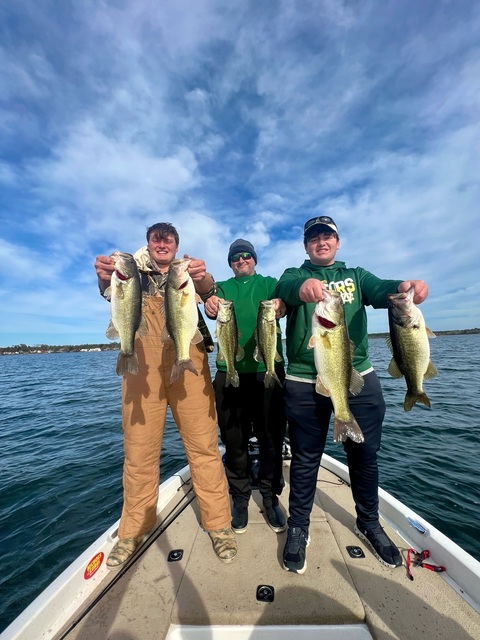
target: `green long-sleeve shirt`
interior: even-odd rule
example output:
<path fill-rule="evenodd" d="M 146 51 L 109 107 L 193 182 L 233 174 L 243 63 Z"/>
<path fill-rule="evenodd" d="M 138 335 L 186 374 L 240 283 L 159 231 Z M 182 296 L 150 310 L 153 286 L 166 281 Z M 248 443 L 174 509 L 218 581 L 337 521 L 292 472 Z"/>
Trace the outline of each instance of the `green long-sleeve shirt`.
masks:
<path fill-rule="evenodd" d="M 233 301 L 234 305 L 239 334 L 239 343 L 244 349 L 245 355 L 243 359 L 235 363 L 236 370 L 240 373 L 264 372 L 266 370 L 263 362 L 258 363 L 253 357 L 256 344 L 254 334 L 256 326 L 259 301 L 275 298 L 275 288 L 278 280 L 270 276 L 263 276 L 256 273 L 250 276 L 233 277 L 225 281 L 218 282 L 218 297 Z M 282 356 L 281 334 L 279 332 L 277 340 L 277 351 Z M 217 368 L 221 371 L 226 371 L 226 364 L 217 360 Z M 284 362 L 282 357 L 282 363 L 278 363 L 279 367 Z"/>
<path fill-rule="evenodd" d="M 275 296 L 283 299 L 287 307 L 286 346 L 288 365 L 287 374 L 301 378 L 314 380 L 316 376 L 313 349 L 306 349 L 311 336 L 311 320 L 316 303 L 303 303 L 299 297 L 299 289 L 306 279 L 315 278 L 325 283 L 329 289 L 339 291 L 345 304 L 345 314 L 350 339 L 355 345 L 353 364 L 354 368 L 361 373 L 371 368 L 368 351 L 368 336 L 365 306 L 369 305 L 375 308 L 388 308 L 388 294 L 397 292 L 398 287 L 402 280 L 383 280 L 360 267 L 347 268 L 344 262 L 337 261 L 332 265 L 326 267 L 313 264 L 307 259 L 300 268 L 290 268 L 285 271 L 278 282 Z"/>

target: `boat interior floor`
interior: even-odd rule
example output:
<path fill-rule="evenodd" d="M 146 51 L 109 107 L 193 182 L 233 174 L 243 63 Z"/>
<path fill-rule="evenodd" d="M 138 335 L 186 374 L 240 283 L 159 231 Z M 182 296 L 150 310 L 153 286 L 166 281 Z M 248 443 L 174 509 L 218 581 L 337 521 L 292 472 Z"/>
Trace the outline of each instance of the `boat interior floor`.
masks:
<path fill-rule="evenodd" d="M 355 519 L 350 487 L 334 475 L 322 468 L 319 475 L 310 529 L 311 542 L 307 550 L 307 570 L 302 576 L 282 569 L 282 554 L 287 532 L 276 534 L 266 523 L 260 494 L 255 490 L 249 505 L 249 522 L 246 532 L 237 536 L 238 554 L 233 562 L 226 564 L 219 561 L 214 554 L 209 536 L 201 528 L 196 500 L 188 482 L 161 513 L 159 527 L 128 566 L 118 572 L 109 572 L 101 596 L 93 595 L 86 611 L 70 630 L 65 630 L 56 637 L 72 640 L 115 640 L 158 639 L 189 636 L 169 632 L 170 625 L 197 628 L 191 638 L 265 638 L 338 637 L 413 640 L 420 638 L 467 640 L 480 638 L 480 615 L 446 583 L 442 575 L 417 567 L 412 568 L 413 582 L 408 578 L 405 566 L 393 569 L 383 566 L 353 532 Z M 244 635 L 215 635 L 215 626 L 242 625 Z M 289 462 L 285 461 L 286 486 L 280 498 L 283 511 L 288 509 Z M 331 634 L 302 636 L 302 630 L 324 627 L 331 627 Z M 386 525 L 387 532 L 407 557 L 405 543 Z M 352 558 L 347 551 L 348 546 L 361 547 L 365 557 Z M 271 635 L 259 635 L 259 630 L 278 629 Z M 352 631 L 347 635 L 335 635 L 338 628 Z M 182 550 L 170 562 L 169 553 Z"/>

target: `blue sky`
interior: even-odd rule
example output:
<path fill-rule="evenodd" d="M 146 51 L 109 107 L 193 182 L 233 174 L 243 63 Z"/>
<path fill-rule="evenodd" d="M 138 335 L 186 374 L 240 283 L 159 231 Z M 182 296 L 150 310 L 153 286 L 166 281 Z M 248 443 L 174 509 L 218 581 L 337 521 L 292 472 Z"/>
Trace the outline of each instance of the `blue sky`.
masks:
<path fill-rule="evenodd" d="M 0 5 L 0 345 L 105 343 L 110 308 L 97 293 L 94 257 L 116 249 L 133 252 L 145 243 L 145 228 L 157 221 L 172 221 L 180 232 L 180 252 L 203 258 L 218 281 L 231 275 L 225 258 L 230 242 L 241 236 L 253 242 L 259 255 L 258 272 L 279 277 L 285 268 L 303 263 L 302 227 L 306 219 L 321 213 L 335 217 L 343 243 L 337 258 L 352 266 L 361 266 L 384 278 L 422 278 L 429 283 L 430 295 L 421 308 L 432 330 L 480 327 L 479 193 L 480 107 L 480 4 L 474 0 L 278 1 L 154 0 L 4 0 Z M 370 332 L 387 330 L 386 310 L 369 311 Z"/>

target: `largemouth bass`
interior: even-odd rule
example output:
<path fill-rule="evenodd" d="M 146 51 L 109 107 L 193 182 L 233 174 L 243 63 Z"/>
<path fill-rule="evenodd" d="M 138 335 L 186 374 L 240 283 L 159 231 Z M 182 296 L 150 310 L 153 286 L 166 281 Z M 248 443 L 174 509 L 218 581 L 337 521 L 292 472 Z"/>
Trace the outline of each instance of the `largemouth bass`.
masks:
<path fill-rule="evenodd" d="M 176 359 L 171 372 L 170 382 L 174 382 L 187 370 L 199 375 L 190 357 L 190 345 L 199 343 L 204 339 L 197 327 L 199 319 L 194 284 L 187 270 L 191 260 L 187 259 L 174 259 L 170 265 L 167 277 L 165 292 L 165 306 L 166 328 L 175 345 Z"/>
<path fill-rule="evenodd" d="M 238 341 L 238 329 L 233 302 L 225 300 L 219 299 L 219 304 L 216 322 L 216 326 L 215 335 L 218 341 L 218 361 L 225 362 L 227 369 L 225 386 L 228 387 L 231 383 L 234 388 L 239 386 L 239 378 L 238 373 L 235 368 L 235 361 L 241 360 L 244 356 L 244 351 Z"/>
<path fill-rule="evenodd" d="M 273 387 L 276 381 L 281 387 L 282 385 L 275 371 L 275 362 L 280 362 L 283 360 L 277 350 L 277 334 L 281 331 L 276 323 L 274 304 L 273 300 L 262 300 L 259 304 L 255 334 L 256 346 L 254 352 L 254 358 L 258 363 L 263 362 L 266 369 L 264 384 L 266 388 Z"/>
<path fill-rule="evenodd" d="M 144 337 L 146 330 L 146 324 L 142 314 L 142 302 L 140 278 L 136 263 L 131 254 L 118 251 L 110 255 L 114 260 L 114 271 L 112 275 L 111 282 L 104 295 L 111 301 L 111 320 L 106 333 L 108 338 L 114 340 L 120 339 L 120 352 L 117 360 L 116 371 L 118 375 L 124 375 L 125 373 L 138 374 L 139 370 L 138 358 L 134 348 L 134 343 L 136 331 L 140 337 Z"/>
<path fill-rule="evenodd" d="M 438 373 L 436 368 L 430 361 L 429 337 L 435 337 L 434 333 L 427 328 L 421 310 L 413 303 L 414 287 L 405 293 L 390 294 L 388 297 L 389 301 L 388 314 L 390 335 L 387 341 L 393 356 L 389 364 L 388 371 L 392 377 L 397 378 L 405 377 L 407 388 L 404 404 L 404 411 L 410 411 L 416 402 L 421 403 L 430 408 L 431 404 L 429 398 L 423 390 L 423 381 L 434 378 Z"/>
<path fill-rule="evenodd" d="M 333 438 L 335 442 L 344 442 L 348 438 L 357 443 L 361 443 L 365 440 L 363 434 L 349 407 L 348 392 L 356 395 L 362 390 L 364 382 L 362 376 L 353 368 L 352 364 L 354 345 L 349 339 L 341 295 L 335 291 L 324 291 L 324 301 L 317 302 L 312 318 L 312 334 L 307 348 L 314 348 L 314 359 L 317 372 L 316 387 L 316 392 L 320 394 L 331 398 L 334 410 L 334 427 Z"/>

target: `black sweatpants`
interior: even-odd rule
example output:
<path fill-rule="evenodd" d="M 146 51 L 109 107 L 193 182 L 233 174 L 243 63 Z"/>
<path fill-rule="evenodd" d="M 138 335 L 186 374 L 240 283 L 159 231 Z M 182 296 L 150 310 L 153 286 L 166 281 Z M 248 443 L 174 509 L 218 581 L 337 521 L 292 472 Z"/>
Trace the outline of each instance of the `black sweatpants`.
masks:
<path fill-rule="evenodd" d="M 222 441 L 226 449 L 225 466 L 230 492 L 235 506 L 239 507 L 247 505 L 251 495 L 248 447 L 249 440 L 253 435 L 257 438 L 259 446 L 259 489 L 265 501 L 276 504 L 283 487 L 282 450 L 286 427 L 284 404 L 284 389 L 277 384 L 267 389 L 264 385 L 265 373 L 239 373 L 240 384 L 238 388 L 231 386 L 225 387 L 226 372 L 217 371 L 213 384 L 215 392 L 218 419 Z M 275 368 L 279 379 L 283 383 L 285 375 L 283 368 Z"/>
<path fill-rule="evenodd" d="M 285 380 L 285 403 L 292 456 L 290 475 L 289 514 L 288 526 L 298 526 L 308 531 L 311 512 L 315 496 L 317 476 L 329 428 L 333 407 L 330 399 L 315 392 L 315 384 Z M 344 444 L 350 475 L 352 493 L 359 522 L 367 528 L 378 522 L 378 474 L 377 453 L 380 447 L 382 427 L 385 411 L 385 403 L 377 374 L 373 371 L 364 376 L 364 387 L 358 396 L 349 395 L 350 408 L 364 435 L 364 443 L 359 444 L 347 439 Z"/>

